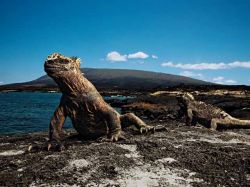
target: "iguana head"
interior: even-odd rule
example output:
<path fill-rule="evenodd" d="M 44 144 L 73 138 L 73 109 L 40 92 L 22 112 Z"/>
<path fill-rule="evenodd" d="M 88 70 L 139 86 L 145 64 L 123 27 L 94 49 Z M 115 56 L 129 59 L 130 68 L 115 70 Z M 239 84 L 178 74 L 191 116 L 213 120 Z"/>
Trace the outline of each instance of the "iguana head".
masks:
<path fill-rule="evenodd" d="M 181 93 L 177 95 L 177 101 L 178 99 L 179 103 L 184 104 L 186 104 L 191 101 L 195 100 L 194 96 L 190 93 L 188 92 L 183 92 L 185 93 Z"/>
<path fill-rule="evenodd" d="M 190 100 L 188 101 L 195 100 L 193 95 L 191 93 L 187 92 L 183 94 L 182 97 L 184 100 Z"/>
<path fill-rule="evenodd" d="M 44 69 L 47 74 L 53 78 L 64 76 L 65 72 L 79 72 L 80 70 L 80 59 L 75 57 L 66 57 L 58 53 L 54 53 L 50 55 L 49 55 L 45 61 L 44 68 Z"/>

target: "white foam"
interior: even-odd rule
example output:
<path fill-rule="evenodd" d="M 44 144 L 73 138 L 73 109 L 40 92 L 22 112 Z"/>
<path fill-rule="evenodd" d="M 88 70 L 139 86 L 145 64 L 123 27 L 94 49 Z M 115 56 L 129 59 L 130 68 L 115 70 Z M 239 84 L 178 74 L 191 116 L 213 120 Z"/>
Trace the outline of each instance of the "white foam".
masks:
<path fill-rule="evenodd" d="M 0 156 L 8 156 L 19 155 L 24 153 L 24 151 L 20 150 L 9 150 L 7 151 L 2 152 L 1 151 Z"/>

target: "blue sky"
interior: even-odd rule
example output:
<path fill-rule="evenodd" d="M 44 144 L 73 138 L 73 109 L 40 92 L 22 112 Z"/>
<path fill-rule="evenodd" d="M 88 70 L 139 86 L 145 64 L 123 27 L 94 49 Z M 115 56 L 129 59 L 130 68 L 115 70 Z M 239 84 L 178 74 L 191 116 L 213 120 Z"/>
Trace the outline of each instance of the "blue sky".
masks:
<path fill-rule="evenodd" d="M 28 81 L 44 75 L 43 64 L 46 57 L 53 52 L 58 52 L 70 56 L 78 56 L 83 60 L 82 67 L 135 69 L 146 70 L 188 76 L 204 80 L 228 84 L 250 84 L 250 0 L 244 0 L 158 0 L 59 0 L 0 0 L 0 21 L 1 25 L 0 34 L 0 84 Z"/>

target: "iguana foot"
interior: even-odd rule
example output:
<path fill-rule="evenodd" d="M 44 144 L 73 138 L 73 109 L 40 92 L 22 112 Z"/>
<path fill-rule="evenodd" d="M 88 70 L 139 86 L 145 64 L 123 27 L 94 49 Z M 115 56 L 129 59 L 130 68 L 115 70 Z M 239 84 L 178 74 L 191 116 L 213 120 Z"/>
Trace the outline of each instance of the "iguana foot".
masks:
<path fill-rule="evenodd" d="M 55 145 L 56 150 L 60 151 L 60 152 L 65 150 L 65 145 L 64 147 L 63 143 L 59 143 Z M 53 144 L 51 143 L 50 141 L 47 146 L 47 150 L 50 151 L 52 147 L 55 147 L 51 145 Z"/>
<path fill-rule="evenodd" d="M 59 151 L 61 151 L 65 150 L 65 148 L 63 144 L 61 143 L 56 143 L 58 144 L 54 143 L 52 145 L 52 142 L 48 142 L 50 143 L 47 143 L 47 146 L 42 143 L 40 144 L 32 143 L 31 145 L 30 143 L 27 149 L 28 152 L 33 152 L 42 151 L 46 151 L 44 150 L 50 151 L 51 149 Z"/>
<path fill-rule="evenodd" d="M 198 125 L 195 125 L 191 126 L 191 128 L 196 129 L 203 129 L 205 127 L 201 125 L 196 124 Z"/>
<path fill-rule="evenodd" d="M 141 128 L 139 130 L 141 134 L 145 133 L 150 132 L 154 133 L 156 129 L 154 128 L 156 127 L 146 125 L 146 126 L 139 127 Z"/>
<path fill-rule="evenodd" d="M 27 151 L 30 152 L 34 152 L 43 151 L 44 149 L 44 143 L 43 142 L 35 141 L 31 143 L 28 145 Z"/>
<path fill-rule="evenodd" d="M 35 152 L 39 150 L 39 147 L 41 150 L 41 147 L 40 147 L 36 145 L 30 144 L 28 147 L 27 151 L 30 152 Z"/>
<path fill-rule="evenodd" d="M 155 133 L 153 132 L 167 131 L 167 128 L 165 126 L 161 125 L 152 126 L 146 125 L 148 126 L 144 126 L 140 128 L 140 132 L 141 134 L 149 132 Z"/>
<path fill-rule="evenodd" d="M 109 135 L 107 141 L 112 142 L 116 142 L 120 140 L 126 140 L 126 138 L 124 136 L 122 131 L 120 130 L 115 132 L 114 132 Z"/>
<path fill-rule="evenodd" d="M 209 130 L 211 132 L 215 132 L 217 130 L 214 128 L 210 127 Z"/>

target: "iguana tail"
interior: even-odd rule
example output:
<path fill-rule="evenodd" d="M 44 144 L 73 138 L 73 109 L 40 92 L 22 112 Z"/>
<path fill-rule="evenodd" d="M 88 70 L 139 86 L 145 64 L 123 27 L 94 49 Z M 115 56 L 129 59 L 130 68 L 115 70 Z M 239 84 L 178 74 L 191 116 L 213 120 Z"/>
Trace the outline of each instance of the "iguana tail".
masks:
<path fill-rule="evenodd" d="M 250 128 L 250 120 L 243 120 L 235 118 L 231 116 L 230 115 L 229 119 L 232 125 L 247 126 L 249 126 Z"/>
<path fill-rule="evenodd" d="M 133 125 L 137 128 L 138 128 L 141 133 L 147 132 L 152 131 L 150 132 L 161 131 L 166 131 L 166 128 L 164 126 L 160 125 L 154 126 L 150 126 L 146 124 L 138 117 L 135 114 L 131 113 L 125 113 L 127 114 L 120 115 L 120 117 L 122 128 L 123 128 Z"/>

